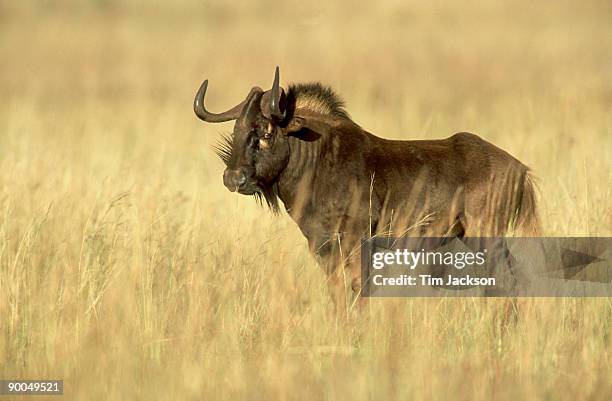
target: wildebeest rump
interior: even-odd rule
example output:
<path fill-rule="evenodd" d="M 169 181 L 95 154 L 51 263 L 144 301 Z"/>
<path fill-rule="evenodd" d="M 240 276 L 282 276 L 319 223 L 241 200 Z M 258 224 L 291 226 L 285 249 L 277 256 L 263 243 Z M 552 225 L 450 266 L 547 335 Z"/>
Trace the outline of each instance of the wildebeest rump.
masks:
<path fill-rule="evenodd" d="M 242 103 L 223 113 L 216 114 L 205 110 L 204 101 L 208 81 L 204 81 L 195 98 L 194 109 L 198 117 L 207 122 L 236 121 L 232 135 L 225 137 L 216 150 L 227 167 L 223 175 L 224 184 L 231 191 L 255 196 L 275 211 L 279 211 L 279 199 L 299 227 L 329 278 L 331 295 L 340 310 L 344 307 L 344 271 L 350 269 L 353 289 L 358 294 L 361 284 L 358 251 L 360 241 L 370 235 L 501 236 L 511 231 L 524 235 L 536 235 L 539 229 L 534 188 L 529 169 L 511 155 L 473 134 L 462 132 L 445 139 L 404 141 L 383 139 L 364 130 L 349 117 L 340 98 L 329 88 L 317 83 L 290 85 L 286 91 L 279 84 L 278 66 L 273 85 L 269 92 L 255 86 Z"/>

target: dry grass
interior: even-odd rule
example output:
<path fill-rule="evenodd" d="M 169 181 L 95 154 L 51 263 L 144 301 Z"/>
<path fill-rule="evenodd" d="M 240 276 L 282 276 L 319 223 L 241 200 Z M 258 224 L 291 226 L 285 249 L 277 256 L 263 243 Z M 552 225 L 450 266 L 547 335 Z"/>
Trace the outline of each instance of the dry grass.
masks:
<path fill-rule="evenodd" d="M 221 182 L 222 164 L 209 148 L 230 125 L 203 125 L 191 111 L 192 96 L 203 78 L 210 78 L 209 108 L 216 111 L 240 101 L 252 85 L 269 86 L 275 64 L 280 64 L 283 81 L 324 80 L 342 93 L 355 120 L 378 135 L 396 138 L 440 138 L 461 130 L 476 132 L 529 164 L 540 177 L 543 221 L 548 235 L 612 235 L 612 8 L 608 2 L 497 2 L 461 4 L 393 1 L 361 8 L 344 4 L 307 7 L 301 2 L 235 2 L 233 7 L 185 0 L 170 5 L 99 0 L 86 2 L 0 2 L 0 378 L 64 378 L 67 399 L 84 400 L 268 399 L 385 400 L 399 399 L 540 400 L 611 399 L 612 303 L 609 299 L 522 299 L 516 321 L 506 322 L 499 300 L 467 299 L 411 299 L 374 301 L 371 312 L 345 323 L 332 316 L 323 278 L 298 230 L 286 214 L 275 218 L 248 198 L 226 192 Z"/>

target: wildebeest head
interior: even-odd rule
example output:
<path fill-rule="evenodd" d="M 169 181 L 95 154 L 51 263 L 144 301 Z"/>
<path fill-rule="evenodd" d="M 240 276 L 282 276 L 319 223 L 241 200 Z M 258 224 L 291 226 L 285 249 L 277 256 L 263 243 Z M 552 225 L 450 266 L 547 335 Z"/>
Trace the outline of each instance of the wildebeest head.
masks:
<path fill-rule="evenodd" d="M 272 88 L 265 92 L 260 87 L 253 87 L 245 100 L 228 111 L 218 114 L 207 111 L 204 106 L 204 99 L 207 88 L 208 80 L 204 81 L 197 93 L 194 102 L 194 110 L 197 116 L 204 121 L 214 123 L 236 120 L 232 134 L 223 138 L 215 150 L 227 167 L 223 175 L 224 184 L 230 191 L 248 195 L 256 195 L 259 199 L 263 197 L 272 209 L 277 209 L 275 182 L 289 160 L 289 146 L 286 134 L 290 129 L 287 125 L 289 119 L 285 92 L 279 83 L 279 70 L 277 66 Z"/>
<path fill-rule="evenodd" d="M 331 89 L 317 82 L 289 85 L 287 92 L 279 85 L 279 70 L 277 66 L 272 88 L 264 92 L 260 87 L 254 87 L 243 101 L 228 111 L 218 114 L 207 111 L 204 102 L 208 81 L 204 81 L 197 93 L 194 102 L 194 110 L 197 116 L 204 121 L 214 123 L 236 120 L 232 134 L 223 137 L 215 150 L 227 167 L 223 176 L 224 185 L 231 191 L 235 191 L 247 195 L 255 195 L 258 200 L 264 199 L 273 211 L 278 211 L 278 180 L 288 163 L 290 157 L 289 136 L 310 142 L 318 139 L 324 128 L 318 123 L 317 117 L 350 119 L 342 101 Z"/>

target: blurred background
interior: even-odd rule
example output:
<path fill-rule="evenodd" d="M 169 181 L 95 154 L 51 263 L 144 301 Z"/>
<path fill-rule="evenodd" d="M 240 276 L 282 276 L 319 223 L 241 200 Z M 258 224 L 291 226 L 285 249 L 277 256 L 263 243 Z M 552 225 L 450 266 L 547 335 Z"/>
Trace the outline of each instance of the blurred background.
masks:
<path fill-rule="evenodd" d="M 283 399 L 450 399 L 606 399 L 609 394 L 612 306 L 608 299 L 527 300 L 509 320 L 501 300 L 401 300 L 377 303 L 374 313 L 355 322 L 338 322 L 330 313 L 324 280 L 298 229 L 284 212 L 276 218 L 249 198 L 228 192 L 222 184 L 223 163 L 210 150 L 221 134 L 232 130 L 232 123 L 206 125 L 192 111 L 193 96 L 203 79 L 210 79 L 206 106 L 213 111 L 225 110 L 241 101 L 252 86 L 270 87 L 275 65 L 281 67 L 281 82 L 320 81 L 331 86 L 344 98 L 352 118 L 367 130 L 385 138 L 410 139 L 443 138 L 459 131 L 472 131 L 516 156 L 539 176 L 541 211 L 546 236 L 612 236 L 612 4 L 608 1 L 382 1 L 365 3 L 284 1 L 0 0 L 0 378 L 65 378 L 68 399 L 234 399 L 238 398 Z"/>
<path fill-rule="evenodd" d="M 96 129 L 84 129 L 76 138 L 95 146 L 100 139 L 107 147 L 118 141 L 145 147 L 154 154 L 185 143 L 191 146 L 177 159 L 194 160 L 212 156 L 206 148 L 232 125 L 205 125 L 195 119 L 191 110 L 192 96 L 203 78 L 211 80 L 207 103 L 211 110 L 224 110 L 242 100 L 252 85 L 269 87 L 275 65 L 281 65 L 281 82 L 321 81 L 332 86 L 345 98 L 351 116 L 367 130 L 388 138 L 442 138 L 459 131 L 472 131 L 499 145 L 529 165 L 547 183 L 564 173 L 571 174 L 568 157 L 580 164 L 598 162 L 592 169 L 609 171 L 609 150 L 610 125 L 612 44 L 610 29 L 612 9 L 607 1 L 513 2 L 390 1 L 356 5 L 346 2 L 305 3 L 298 1 L 154 1 L 75 0 L 0 2 L 1 100 L 5 125 L 15 120 L 14 110 L 35 112 L 37 123 L 45 125 L 44 134 L 36 143 L 58 141 L 74 150 L 74 124 L 97 124 Z M 138 148 L 122 148 L 125 160 L 136 155 Z M 585 170 L 577 167 L 571 181 L 584 178 Z M 221 165 L 216 163 L 210 178 L 219 177 Z M 17 143 L 3 143 L 4 152 Z M 577 220 L 567 226 L 576 228 Z"/>

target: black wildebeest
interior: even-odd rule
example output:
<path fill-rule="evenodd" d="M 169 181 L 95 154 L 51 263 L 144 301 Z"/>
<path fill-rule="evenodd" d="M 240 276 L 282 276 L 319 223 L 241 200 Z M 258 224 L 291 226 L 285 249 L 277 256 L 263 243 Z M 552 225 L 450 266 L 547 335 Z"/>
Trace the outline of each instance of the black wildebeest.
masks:
<path fill-rule="evenodd" d="M 345 271 L 350 271 L 353 291 L 359 293 L 361 284 L 359 258 L 354 256 L 362 238 L 379 233 L 439 236 L 497 236 L 512 231 L 525 235 L 537 235 L 538 225 L 534 188 L 528 168 L 509 154 L 475 135 L 461 132 L 445 139 L 404 141 L 383 139 L 364 130 L 349 117 L 340 98 L 329 88 L 317 83 L 290 85 L 286 91 L 280 87 L 278 66 L 272 88 L 268 92 L 254 86 L 243 102 L 223 113 L 211 113 L 203 106 L 208 81 L 204 81 L 194 99 L 194 111 L 201 120 L 213 123 L 236 120 L 233 133 L 222 140 L 217 152 L 227 167 L 222 180 L 229 190 L 263 199 L 272 210 L 277 211 L 279 199 L 299 227 L 329 278 L 330 291 L 337 307 L 345 309 Z"/>

